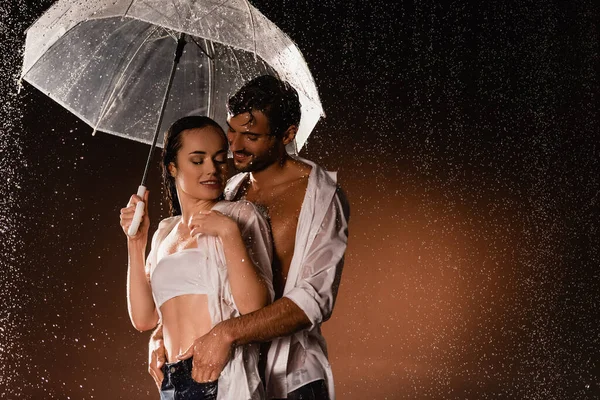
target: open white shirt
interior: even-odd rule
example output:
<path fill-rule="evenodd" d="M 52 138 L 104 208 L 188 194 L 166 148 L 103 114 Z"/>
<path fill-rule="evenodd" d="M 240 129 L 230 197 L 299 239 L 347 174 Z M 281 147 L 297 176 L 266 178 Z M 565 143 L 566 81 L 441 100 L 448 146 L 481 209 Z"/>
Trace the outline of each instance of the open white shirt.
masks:
<path fill-rule="evenodd" d="M 316 380 L 325 379 L 331 400 L 335 400 L 333 376 L 327 356 L 326 344 L 319 325 L 330 317 L 335 301 L 341 276 L 348 234 L 349 207 L 345 196 L 338 190 L 336 173 L 326 171 L 311 161 L 297 158 L 312 167 L 297 226 L 294 253 L 289 270 L 283 295 L 291 300 L 301 308 L 313 324 L 308 328 L 289 336 L 277 338 L 272 341 L 268 355 L 265 374 L 267 389 L 267 398 L 287 398 L 287 393 Z M 249 174 L 241 172 L 230 179 L 225 190 L 225 195 L 228 200 L 233 198 Z"/>

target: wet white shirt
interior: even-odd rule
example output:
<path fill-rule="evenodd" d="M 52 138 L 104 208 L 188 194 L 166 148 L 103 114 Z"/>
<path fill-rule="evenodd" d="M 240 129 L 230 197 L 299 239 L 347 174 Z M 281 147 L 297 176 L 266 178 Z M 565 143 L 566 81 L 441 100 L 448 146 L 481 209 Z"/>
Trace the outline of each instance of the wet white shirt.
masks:
<path fill-rule="evenodd" d="M 328 387 L 330 399 L 335 400 L 333 376 L 327 356 L 326 344 L 319 325 L 330 317 L 337 293 L 343 266 L 348 234 L 349 207 L 345 196 L 338 191 L 336 173 L 328 172 L 310 161 L 297 158 L 312 167 L 297 226 L 294 252 L 287 278 L 283 296 L 289 298 L 303 310 L 312 323 L 311 327 L 289 336 L 278 338 L 272 341 L 268 355 L 265 374 L 267 389 L 267 398 L 286 398 L 288 393 L 315 380 L 324 379 Z M 240 173 L 230 179 L 225 190 L 225 197 L 232 200 L 248 175 L 248 173 Z"/>
<path fill-rule="evenodd" d="M 153 294 L 158 311 L 161 304 L 170 298 L 185 294 L 207 294 L 209 312 L 213 326 L 224 320 L 240 316 L 232 294 L 227 273 L 225 257 L 221 240 L 214 236 L 202 235 L 198 236 L 198 248 L 189 249 L 158 259 L 157 250 L 160 244 L 181 219 L 181 215 L 162 220 L 153 237 L 151 250 L 148 258 L 151 281 L 153 285 Z M 243 201 L 237 202 L 221 201 L 212 208 L 234 219 L 238 224 L 250 257 L 257 267 L 262 277 L 268 284 L 271 302 L 274 295 L 272 284 L 272 245 L 269 226 L 265 219 L 250 202 Z M 258 371 L 258 359 L 259 349 L 258 345 L 238 346 L 230 361 L 225 367 L 218 380 L 218 400 L 259 400 L 264 399 L 264 392 Z M 196 287 L 200 277 L 202 284 L 200 288 Z M 171 275 L 167 269 L 172 269 Z M 175 259 L 181 262 L 174 263 Z"/>

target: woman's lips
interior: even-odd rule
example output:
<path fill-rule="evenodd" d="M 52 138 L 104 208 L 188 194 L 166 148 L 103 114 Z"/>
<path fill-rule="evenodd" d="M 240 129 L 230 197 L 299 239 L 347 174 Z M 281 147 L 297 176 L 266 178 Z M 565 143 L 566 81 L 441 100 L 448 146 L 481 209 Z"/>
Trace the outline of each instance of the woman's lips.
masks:
<path fill-rule="evenodd" d="M 220 181 L 212 180 L 208 181 L 206 181 L 200 182 L 200 184 L 208 188 L 213 189 L 221 189 L 222 186 Z"/>

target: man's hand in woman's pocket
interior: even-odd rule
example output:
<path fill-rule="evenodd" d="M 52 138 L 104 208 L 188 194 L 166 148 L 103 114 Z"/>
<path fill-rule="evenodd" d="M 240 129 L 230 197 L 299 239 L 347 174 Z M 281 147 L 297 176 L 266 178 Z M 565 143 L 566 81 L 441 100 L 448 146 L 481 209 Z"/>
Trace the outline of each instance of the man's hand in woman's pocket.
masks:
<path fill-rule="evenodd" d="M 196 339 L 194 342 L 184 353 L 177 356 L 179 360 L 187 359 L 193 356 L 192 378 L 197 382 L 203 383 L 216 381 L 219 377 L 222 371 L 231 358 L 233 350 L 233 341 L 227 337 L 217 324 L 212 330 L 205 335 Z"/>

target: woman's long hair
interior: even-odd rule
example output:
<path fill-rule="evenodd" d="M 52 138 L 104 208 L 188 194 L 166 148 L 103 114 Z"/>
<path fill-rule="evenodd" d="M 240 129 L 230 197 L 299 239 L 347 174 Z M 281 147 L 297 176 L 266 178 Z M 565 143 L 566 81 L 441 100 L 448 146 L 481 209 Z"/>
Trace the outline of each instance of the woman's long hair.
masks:
<path fill-rule="evenodd" d="M 169 205 L 171 216 L 181 215 L 181 208 L 177 194 L 175 179 L 169 172 L 169 164 L 174 163 L 177 167 L 177 154 L 182 145 L 181 135 L 183 131 L 190 129 L 201 129 L 207 127 L 214 127 L 225 136 L 224 132 L 220 125 L 210 118 L 205 116 L 187 116 L 178 120 L 171 125 L 165 135 L 162 156 L 162 162 L 161 166 L 164 186 L 166 194 L 166 198 Z"/>

